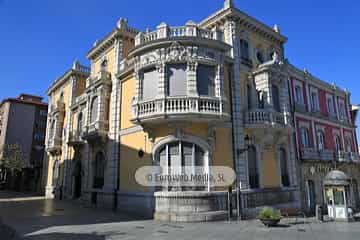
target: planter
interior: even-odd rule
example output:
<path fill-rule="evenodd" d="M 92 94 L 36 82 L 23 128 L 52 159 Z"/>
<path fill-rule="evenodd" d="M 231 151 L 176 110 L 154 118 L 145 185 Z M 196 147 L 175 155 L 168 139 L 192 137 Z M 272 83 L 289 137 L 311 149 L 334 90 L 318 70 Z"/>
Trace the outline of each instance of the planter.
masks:
<path fill-rule="evenodd" d="M 277 226 L 281 219 L 259 219 L 264 225 L 268 227 L 272 227 Z"/>

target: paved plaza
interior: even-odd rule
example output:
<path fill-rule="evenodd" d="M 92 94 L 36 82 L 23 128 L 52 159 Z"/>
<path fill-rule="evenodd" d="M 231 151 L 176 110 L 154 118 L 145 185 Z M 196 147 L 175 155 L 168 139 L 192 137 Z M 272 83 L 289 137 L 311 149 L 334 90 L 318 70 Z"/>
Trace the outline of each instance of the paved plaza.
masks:
<path fill-rule="evenodd" d="M 260 240 L 265 239 L 282 239 L 333 240 L 360 239 L 360 223 L 318 223 L 313 219 L 299 219 L 296 224 L 294 219 L 284 219 L 278 228 L 266 228 L 256 220 L 237 222 L 189 223 L 171 223 L 140 219 L 119 213 L 115 214 L 108 210 L 100 209 L 93 209 L 79 202 L 73 201 L 61 201 L 47 200 L 42 197 L 37 197 L 7 192 L 0 192 L 0 218 L 3 223 L 0 227 L 0 240 L 6 240 L 11 239 L 54 240 L 64 239 L 69 240 L 106 240 L 155 239 L 205 239 L 209 240 L 228 239 Z"/>

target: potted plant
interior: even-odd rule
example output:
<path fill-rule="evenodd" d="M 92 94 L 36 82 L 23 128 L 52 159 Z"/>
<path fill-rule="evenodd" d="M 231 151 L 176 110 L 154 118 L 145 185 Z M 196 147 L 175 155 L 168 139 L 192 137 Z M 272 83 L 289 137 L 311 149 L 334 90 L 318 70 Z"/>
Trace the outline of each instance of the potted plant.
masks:
<path fill-rule="evenodd" d="M 258 218 L 265 226 L 270 227 L 275 226 L 279 223 L 281 219 L 281 215 L 280 211 L 270 207 L 264 207 L 260 212 L 258 215 Z"/>

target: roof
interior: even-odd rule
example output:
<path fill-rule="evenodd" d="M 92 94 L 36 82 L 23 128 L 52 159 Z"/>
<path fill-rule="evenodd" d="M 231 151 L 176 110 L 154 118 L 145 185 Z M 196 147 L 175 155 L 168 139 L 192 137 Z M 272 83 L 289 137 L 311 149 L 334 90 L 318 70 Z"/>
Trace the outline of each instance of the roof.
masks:
<path fill-rule="evenodd" d="M 43 98 L 40 96 L 33 95 L 29 94 L 22 94 L 17 98 L 7 98 L 2 100 L 0 104 L 1 107 L 4 103 L 9 102 L 25 104 L 41 106 L 46 107 L 49 105 L 45 102 L 39 101 L 41 102 L 30 100 L 32 99 L 20 99 L 21 96 L 28 96 L 40 99 L 42 100 Z"/>
<path fill-rule="evenodd" d="M 338 170 L 333 170 L 327 174 L 324 180 L 324 184 L 330 186 L 345 186 L 349 185 L 350 178 L 343 172 Z"/>

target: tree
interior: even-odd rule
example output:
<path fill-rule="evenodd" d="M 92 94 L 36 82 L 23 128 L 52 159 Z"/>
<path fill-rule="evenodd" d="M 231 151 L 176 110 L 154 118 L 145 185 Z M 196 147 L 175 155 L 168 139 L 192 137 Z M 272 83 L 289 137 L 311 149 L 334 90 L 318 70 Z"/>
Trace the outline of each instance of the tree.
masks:
<path fill-rule="evenodd" d="M 5 144 L 2 148 L 2 157 L 0 160 L 0 168 L 4 168 L 9 170 L 12 172 L 17 171 L 21 172 L 25 166 L 24 159 L 24 155 L 20 145 L 16 144 Z"/>

